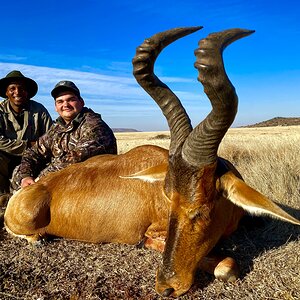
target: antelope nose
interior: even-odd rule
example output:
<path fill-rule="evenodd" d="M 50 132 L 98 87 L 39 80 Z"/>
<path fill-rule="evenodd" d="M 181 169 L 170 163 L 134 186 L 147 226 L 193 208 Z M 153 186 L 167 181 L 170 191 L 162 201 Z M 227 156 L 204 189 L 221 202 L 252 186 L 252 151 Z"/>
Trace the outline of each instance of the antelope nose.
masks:
<path fill-rule="evenodd" d="M 166 288 L 162 294 L 163 297 L 169 297 L 174 291 L 174 289 L 172 288 L 167 288 L 167 290 Z"/>

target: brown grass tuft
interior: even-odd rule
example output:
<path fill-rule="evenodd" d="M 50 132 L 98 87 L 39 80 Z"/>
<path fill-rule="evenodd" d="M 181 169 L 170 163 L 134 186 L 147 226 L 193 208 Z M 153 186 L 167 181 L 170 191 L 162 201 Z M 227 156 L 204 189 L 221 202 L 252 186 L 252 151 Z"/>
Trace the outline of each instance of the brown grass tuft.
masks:
<path fill-rule="evenodd" d="M 149 140 L 156 140 L 154 139 L 163 140 L 168 140 L 170 139 L 170 135 L 166 134 L 159 134 L 153 137 L 150 137 Z"/>

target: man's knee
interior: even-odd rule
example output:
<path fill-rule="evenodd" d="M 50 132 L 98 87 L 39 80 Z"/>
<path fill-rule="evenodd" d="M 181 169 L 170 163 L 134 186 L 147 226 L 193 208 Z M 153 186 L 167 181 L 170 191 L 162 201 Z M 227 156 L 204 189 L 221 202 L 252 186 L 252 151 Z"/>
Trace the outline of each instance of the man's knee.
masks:
<path fill-rule="evenodd" d="M 19 171 L 20 165 L 19 165 L 13 170 L 12 177 L 10 185 L 10 189 L 11 193 L 13 193 L 21 188 L 21 182 L 22 178 L 20 177 L 20 173 Z"/>
<path fill-rule="evenodd" d="M 10 160 L 9 156 L 4 153 L 1 150 L 0 153 L 0 195 L 4 194 L 9 191 L 9 180 L 11 176 L 10 172 L 9 171 L 9 166 Z"/>
<path fill-rule="evenodd" d="M 10 155 L 1 151 L 0 152 L 0 195 L 5 194 L 11 192 L 10 190 L 10 186 L 11 186 L 10 180 L 14 181 L 14 186 L 13 190 L 17 190 L 19 188 L 20 184 L 16 183 L 20 180 L 17 175 L 18 172 L 15 170 L 19 167 L 16 167 L 20 164 L 21 158 L 22 157 Z"/>

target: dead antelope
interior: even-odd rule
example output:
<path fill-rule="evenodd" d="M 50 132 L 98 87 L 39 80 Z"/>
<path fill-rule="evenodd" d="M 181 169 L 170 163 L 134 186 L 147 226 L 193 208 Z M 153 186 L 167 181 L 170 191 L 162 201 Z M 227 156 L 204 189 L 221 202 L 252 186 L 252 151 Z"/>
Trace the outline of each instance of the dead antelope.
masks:
<path fill-rule="evenodd" d="M 256 214 L 267 214 L 300 226 L 300 222 L 283 211 L 275 204 L 243 182 L 237 170 L 227 161 L 217 156 L 217 150 L 222 139 L 235 117 L 237 109 L 237 98 L 234 87 L 229 80 L 224 69 L 222 54 L 224 48 L 232 42 L 253 32 L 248 30 L 234 29 L 212 34 L 200 41 L 199 46 L 195 53 L 197 58 L 195 65 L 199 72 L 199 79 L 212 105 L 212 111 L 202 122 L 193 129 L 189 118 L 181 103 L 168 87 L 159 80 L 154 73 L 154 63 L 162 49 L 174 41 L 201 28 L 202 27 L 178 28 L 157 34 L 146 40 L 138 47 L 133 61 L 134 75 L 138 82 L 157 103 L 168 121 L 171 135 L 170 147 L 169 151 L 155 146 L 141 146 L 121 155 L 102 155 L 94 157 L 42 178 L 35 184 L 18 191 L 9 201 L 5 215 L 5 226 L 9 232 L 33 242 L 46 235 L 50 235 L 91 242 L 110 242 L 136 244 L 143 240 L 146 247 L 163 251 L 163 260 L 156 277 L 156 291 L 163 296 L 178 296 L 188 291 L 193 282 L 196 269 L 201 268 L 224 280 L 235 280 L 238 275 L 236 263 L 232 258 L 214 256 L 212 250 L 220 238 L 230 235 L 236 228 L 245 211 Z"/>

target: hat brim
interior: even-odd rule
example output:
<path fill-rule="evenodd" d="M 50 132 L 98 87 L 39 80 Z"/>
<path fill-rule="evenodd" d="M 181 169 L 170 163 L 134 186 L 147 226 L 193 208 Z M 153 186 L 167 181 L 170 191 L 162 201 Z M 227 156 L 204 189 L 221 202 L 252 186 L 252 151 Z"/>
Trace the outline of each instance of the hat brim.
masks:
<path fill-rule="evenodd" d="M 77 91 L 79 90 L 74 89 L 71 87 L 61 86 L 59 86 L 55 88 L 51 91 L 52 98 L 53 97 L 55 100 L 59 94 L 63 92 L 68 91 L 74 93 L 76 96 L 81 97 L 79 92 Z"/>
<path fill-rule="evenodd" d="M 36 82 L 33 80 L 27 77 L 7 77 L 9 78 L 4 78 L 0 79 L 0 96 L 3 98 L 7 98 L 6 93 L 7 88 L 10 83 L 20 81 L 25 82 L 27 89 L 29 99 L 35 96 L 38 90 L 38 86 Z"/>

